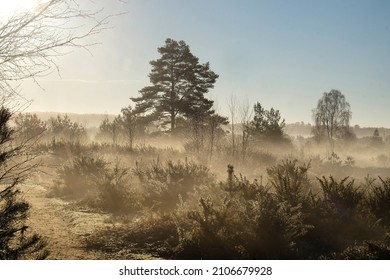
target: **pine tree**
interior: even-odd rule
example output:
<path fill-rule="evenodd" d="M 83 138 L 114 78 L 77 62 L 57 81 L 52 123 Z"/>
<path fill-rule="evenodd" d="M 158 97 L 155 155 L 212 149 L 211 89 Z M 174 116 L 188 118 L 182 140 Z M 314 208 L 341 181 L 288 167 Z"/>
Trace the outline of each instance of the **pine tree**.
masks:
<path fill-rule="evenodd" d="M 150 62 L 152 69 L 149 75 L 151 86 L 147 86 L 140 90 L 141 97 L 130 98 L 136 105 L 135 111 L 154 117 L 157 120 L 164 120 L 166 124 L 170 124 L 171 132 L 176 128 L 176 118 L 182 116 L 187 117 L 195 112 L 201 111 L 201 114 L 210 111 L 213 105 L 213 101 L 207 99 L 204 95 L 213 87 L 218 75 L 211 71 L 209 63 L 200 64 L 198 58 L 192 54 L 188 45 L 183 41 L 178 42 L 169 38 L 165 42 L 165 46 L 158 48 L 158 52 L 162 55 L 159 59 Z"/>
<path fill-rule="evenodd" d="M 30 235 L 28 232 L 28 227 L 25 223 L 30 205 L 19 198 L 20 190 L 18 186 L 25 176 L 31 172 L 35 165 L 29 163 L 29 158 L 22 161 L 18 161 L 20 155 L 26 152 L 23 144 L 16 147 L 12 145 L 12 140 L 14 132 L 8 125 L 11 118 L 11 112 L 7 109 L 1 106 L 0 111 L 0 205 L 0 259 L 28 259 L 32 258 L 43 259 L 47 257 L 48 253 L 45 249 L 46 244 L 39 235 L 35 234 Z"/>
<path fill-rule="evenodd" d="M 281 115 L 279 111 L 272 108 L 269 110 L 264 109 L 258 101 L 254 106 L 254 116 L 253 120 L 250 124 L 250 132 L 254 138 L 259 139 L 270 141 L 279 141 L 283 139 L 283 129 L 285 126 L 285 120 L 281 119 Z"/>

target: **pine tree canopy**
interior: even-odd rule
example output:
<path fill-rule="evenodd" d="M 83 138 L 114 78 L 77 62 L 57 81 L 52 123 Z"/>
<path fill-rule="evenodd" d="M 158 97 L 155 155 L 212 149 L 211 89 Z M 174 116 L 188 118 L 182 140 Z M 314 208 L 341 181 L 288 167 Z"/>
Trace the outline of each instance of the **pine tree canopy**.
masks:
<path fill-rule="evenodd" d="M 176 41 L 172 39 L 167 39 L 163 47 L 158 48 L 158 52 L 162 55 L 159 59 L 151 61 L 152 69 L 149 75 L 150 81 L 152 85 L 147 86 L 140 90 L 141 96 L 130 99 L 136 103 L 136 112 L 148 115 L 153 116 L 155 120 L 161 120 L 170 125 L 171 131 L 175 129 L 176 125 L 176 117 L 182 116 L 188 118 L 192 116 L 195 112 L 202 115 L 214 113 L 211 109 L 213 105 L 213 101 L 208 99 L 204 96 L 209 90 L 213 88 L 216 81 L 219 76 L 211 70 L 208 62 L 204 64 L 199 63 L 199 59 L 191 53 L 189 46 L 183 41 Z"/>

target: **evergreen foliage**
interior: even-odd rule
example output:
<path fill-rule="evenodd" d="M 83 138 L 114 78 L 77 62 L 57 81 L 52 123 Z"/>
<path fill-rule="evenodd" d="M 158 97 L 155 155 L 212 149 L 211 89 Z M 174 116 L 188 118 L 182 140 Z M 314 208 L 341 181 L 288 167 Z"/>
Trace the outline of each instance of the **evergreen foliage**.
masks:
<path fill-rule="evenodd" d="M 172 132 L 177 126 L 176 121 L 177 117 L 183 116 L 191 118 L 195 115 L 202 116 L 209 113 L 213 105 L 213 101 L 208 99 L 204 96 L 209 90 L 213 88 L 218 76 L 210 68 L 209 63 L 200 64 L 198 58 L 192 54 L 188 45 L 183 41 L 176 41 L 172 39 L 167 39 L 163 47 L 158 48 L 158 52 L 162 55 L 159 59 L 151 61 L 152 69 L 149 75 L 151 86 L 147 86 L 140 90 L 141 97 L 130 98 L 136 103 L 135 111 L 151 116 L 157 120 L 164 120 L 169 125 Z"/>
<path fill-rule="evenodd" d="M 285 120 L 281 119 L 281 115 L 279 111 L 272 108 L 269 110 L 264 109 L 258 101 L 254 106 L 254 117 L 252 121 L 249 126 L 250 133 L 255 139 L 276 142 L 280 142 L 283 138 L 284 132 L 283 134 L 283 129 L 285 126 Z"/>
<path fill-rule="evenodd" d="M 26 154 L 26 147 L 22 146 L 13 147 L 12 143 L 14 132 L 8 125 L 11 118 L 11 112 L 7 109 L 1 106 L 0 111 L 0 200 L 0 259 L 29 259 L 34 258 L 39 259 L 43 259 L 48 256 L 48 252 L 45 248 L 47 243 L 38 234 L 30 234 L 26 222 L 30 205 L 20 198 L 20 190 L 18 186 L 26 175 L 30 174 L 34 166 L 30 162 L 30 158 L 25 158 L 21 161 L 20 155 Z"/>

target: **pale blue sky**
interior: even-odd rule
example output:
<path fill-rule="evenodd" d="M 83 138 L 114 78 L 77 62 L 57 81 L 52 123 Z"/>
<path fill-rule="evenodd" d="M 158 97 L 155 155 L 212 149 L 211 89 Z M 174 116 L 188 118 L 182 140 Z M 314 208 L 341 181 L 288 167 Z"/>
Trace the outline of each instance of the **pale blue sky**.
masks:
<path fill-rule="evenodd" d="M 211 93 L 222 113 L 227 114 L 226 105 L 228 99 L 234 94 L 238 100 L 247 100 L 250 104 L 258 101 L 268 108 L 273 107 L 280 110 L 287 123 L 300 121 L 312 122 L 311 111 L 324 92 L 337 88 L 344 94 L 351 105 L 353 116 L 351 123 L 363 126 L 390 126 L 390 1 L 373 0 L 369 1 L 283 1 L 175 0 L 127 0 L 125 4 L 120 1 L 99 0 L 95 2 L 106 7 L 107 12 L 129 11 L 126 15 L 113 20 L 114 29 L 105 31 L 98 39 L 103 44 L 92 48 L 93 56 L 79 50 L 59 60 L 61 78 L 55 75 L 40 80 L 45 92 L 30 83 L 24 83 L 22 93 L 35 101 L 28 110 L 36 111 L 87 112 L 119 114 L 121 108 L 130 104 L 129 97 L 138 96 L 138 90 L 149 84 L 150 61 L 159 58 L 157 48 L 163 45 L 166 38 L 186 41 L 194 55 L 198 56 L 201 62 L 210 62 L 212 68 L 220 77 Z"/>

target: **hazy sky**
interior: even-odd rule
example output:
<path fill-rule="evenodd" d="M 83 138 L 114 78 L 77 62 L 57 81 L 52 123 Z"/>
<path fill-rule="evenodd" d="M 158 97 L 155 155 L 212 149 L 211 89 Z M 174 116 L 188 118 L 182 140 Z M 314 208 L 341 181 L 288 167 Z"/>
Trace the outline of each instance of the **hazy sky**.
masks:
<path fill-rule="evenodd" d="M 220 76 L 211 93 L 221 113 L 227 114 L 226 104 L 233 94 L 238 100 L 253 103 L 258 101 L 267 108 L 273 107 L 280 110 L 287 123 L 300 121 L 312 122 L 312 110 L 323 93 L 332 89 L 339 89 L 350 103 L 353 115 L 351 123 L 363 126 L 390 126 L 390 0 L 350 1 L 308 1 L 212 0 L 132 0 L 123 1 L 97 0 L 109 12 L 127 11 L 127 14 L 113 20 L 114 29 L 106 31 L 97 38 L 103 44 L 92 48 L 93 56 L 80 50 L 60 59 L 61 77 L 54 75 L 40 79 L 44 91 L 28 82 L 23 84 L 22 94 L 34 100 L 29 111 L 52 111 L 86 113 L 119 113 L 121 108 L 130 104 L 129 97 L 138 96 L 138 90 L 149 84 L 148 75 L 151 69 L 149 61 L 159 58 L 157 48 L 163 45 L 166 38 L 186 41 L 194 55 L 198 56 L 202 63 L 209 61 L 212 69 Z"/>

